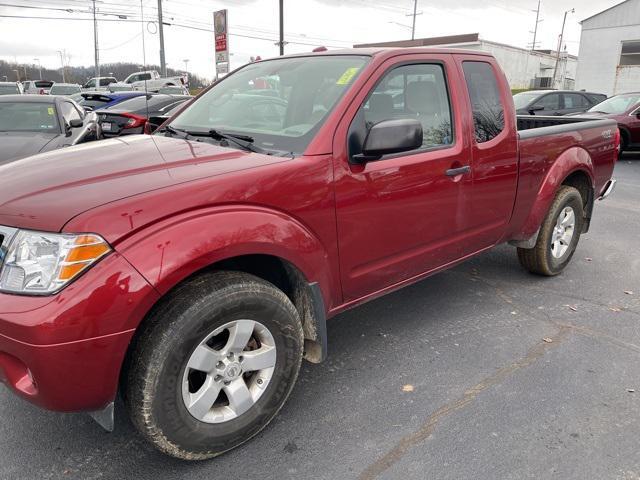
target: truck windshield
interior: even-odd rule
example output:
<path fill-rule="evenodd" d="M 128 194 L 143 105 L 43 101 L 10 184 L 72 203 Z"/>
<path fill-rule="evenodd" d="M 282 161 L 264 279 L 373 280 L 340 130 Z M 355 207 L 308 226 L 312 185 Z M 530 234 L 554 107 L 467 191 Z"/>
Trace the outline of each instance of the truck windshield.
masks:
<path fill-rule="evenodd" d="M 596 105 L 589 110 L 591 112 L 599 112 L 609 114 L 622 114 L 633 107 L 640 102 L 640 94 L 632 94 L 628 95 L 620 95 L 612 97 Z"/>
<path fill-rule="evenodd" d="M 15 131 L 41 132 L 48 133 L 59 133 L 59 128 L 55 108 L 52 103 L 18 102 L 6 102 L 0 103 L 0 132 Z"/>
<path fill-rule="evenodd" d="M 252 137 L 255 145 L 267 151 L 300 154 L 304 151 L 330 111 L 353 82 L 367 61 L 369 57 L 352 55 L 321 56 L 284 58 L 250 64 L 221 81 L 172 121 L 171 126 L 177 129 L 203 133 L 213 129 L 220 132 L 243 134 Z"/>

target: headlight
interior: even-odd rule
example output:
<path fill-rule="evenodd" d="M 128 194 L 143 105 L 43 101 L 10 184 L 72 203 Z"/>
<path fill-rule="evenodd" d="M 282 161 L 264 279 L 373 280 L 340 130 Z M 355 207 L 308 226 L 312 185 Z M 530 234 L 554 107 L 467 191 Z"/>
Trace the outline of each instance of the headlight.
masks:
<path fill-rule="evenodd" d="M 0 271 L 0 291 L 28 294 L 50 294 L 60 289 L 79 275 L 112 249 L 100 236 L 93 234 L 55 234 L 27 231 L 18 231 L 9 244 L 4 261 Z"/>

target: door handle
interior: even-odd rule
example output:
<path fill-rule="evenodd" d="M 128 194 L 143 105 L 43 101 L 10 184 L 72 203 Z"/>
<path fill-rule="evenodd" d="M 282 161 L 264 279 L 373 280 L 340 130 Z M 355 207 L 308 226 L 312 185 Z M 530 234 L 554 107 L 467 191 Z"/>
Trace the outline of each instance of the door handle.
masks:
<path fill-rule="evenodd" d="M 471 172 L 471 166 L 467 165 L 462 167 L 449 169 L 445 172 L 447 176 L 451 176 L 451 177 L 459 175 L 466 174 Z"/>

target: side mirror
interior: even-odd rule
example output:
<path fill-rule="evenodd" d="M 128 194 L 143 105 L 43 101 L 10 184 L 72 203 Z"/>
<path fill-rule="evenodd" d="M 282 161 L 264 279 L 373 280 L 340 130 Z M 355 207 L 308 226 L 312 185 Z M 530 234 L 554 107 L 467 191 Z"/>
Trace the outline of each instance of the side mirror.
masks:
<path fill-rule="evenodd" d="M 534 116 L 534 112 L 543 110 L 546 108 L 542 105 L 534 105 L 529 108 L 529 113 Z"/>
<path fill-rule="evenodd" d="M 83 126 L 84 124 L 83 120 L 81 119 L 72 119 L 71 121 L 70 119 L 69 126 L 71 128 L 79 128 Z"/>
<path fill-rule="evenodd" d="M 423 132 L 422 125 L 418 120 L 412 119 L 395 119 L 381 121 L 370 128 L 365 139 L 361 154 L 355 155 L 352 157 L 355 162 L 360 163 L 378 160 L 384 155 L 409 151 L 417 149 L 421 147 L 423 142 Z"/>

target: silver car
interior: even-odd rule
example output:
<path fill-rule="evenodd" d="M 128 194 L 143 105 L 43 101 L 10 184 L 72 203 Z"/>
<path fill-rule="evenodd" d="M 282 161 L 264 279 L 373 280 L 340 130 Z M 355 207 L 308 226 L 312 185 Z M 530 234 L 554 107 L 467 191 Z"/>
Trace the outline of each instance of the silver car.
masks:
<path fill-rule="evenodd" d="M 81 86 L 77 84 L 65 83 L 54 83 L 49 92 L 50 95 L 73 96 L 72 95 L 81 93 L 82 91 Z"/>
<path fill-rule="evenodd" d="M 0 95 L 20 94 L 24 94 L 23 88 L 21 83 L 17 82 L 0 82 Z"/>
<path fill-rule="evenodd" d="M 54 82 L 45 80 L 28 80 L 23 82 L 24 94 L 40 94 L 44 95 L 48 94 Z"/>

